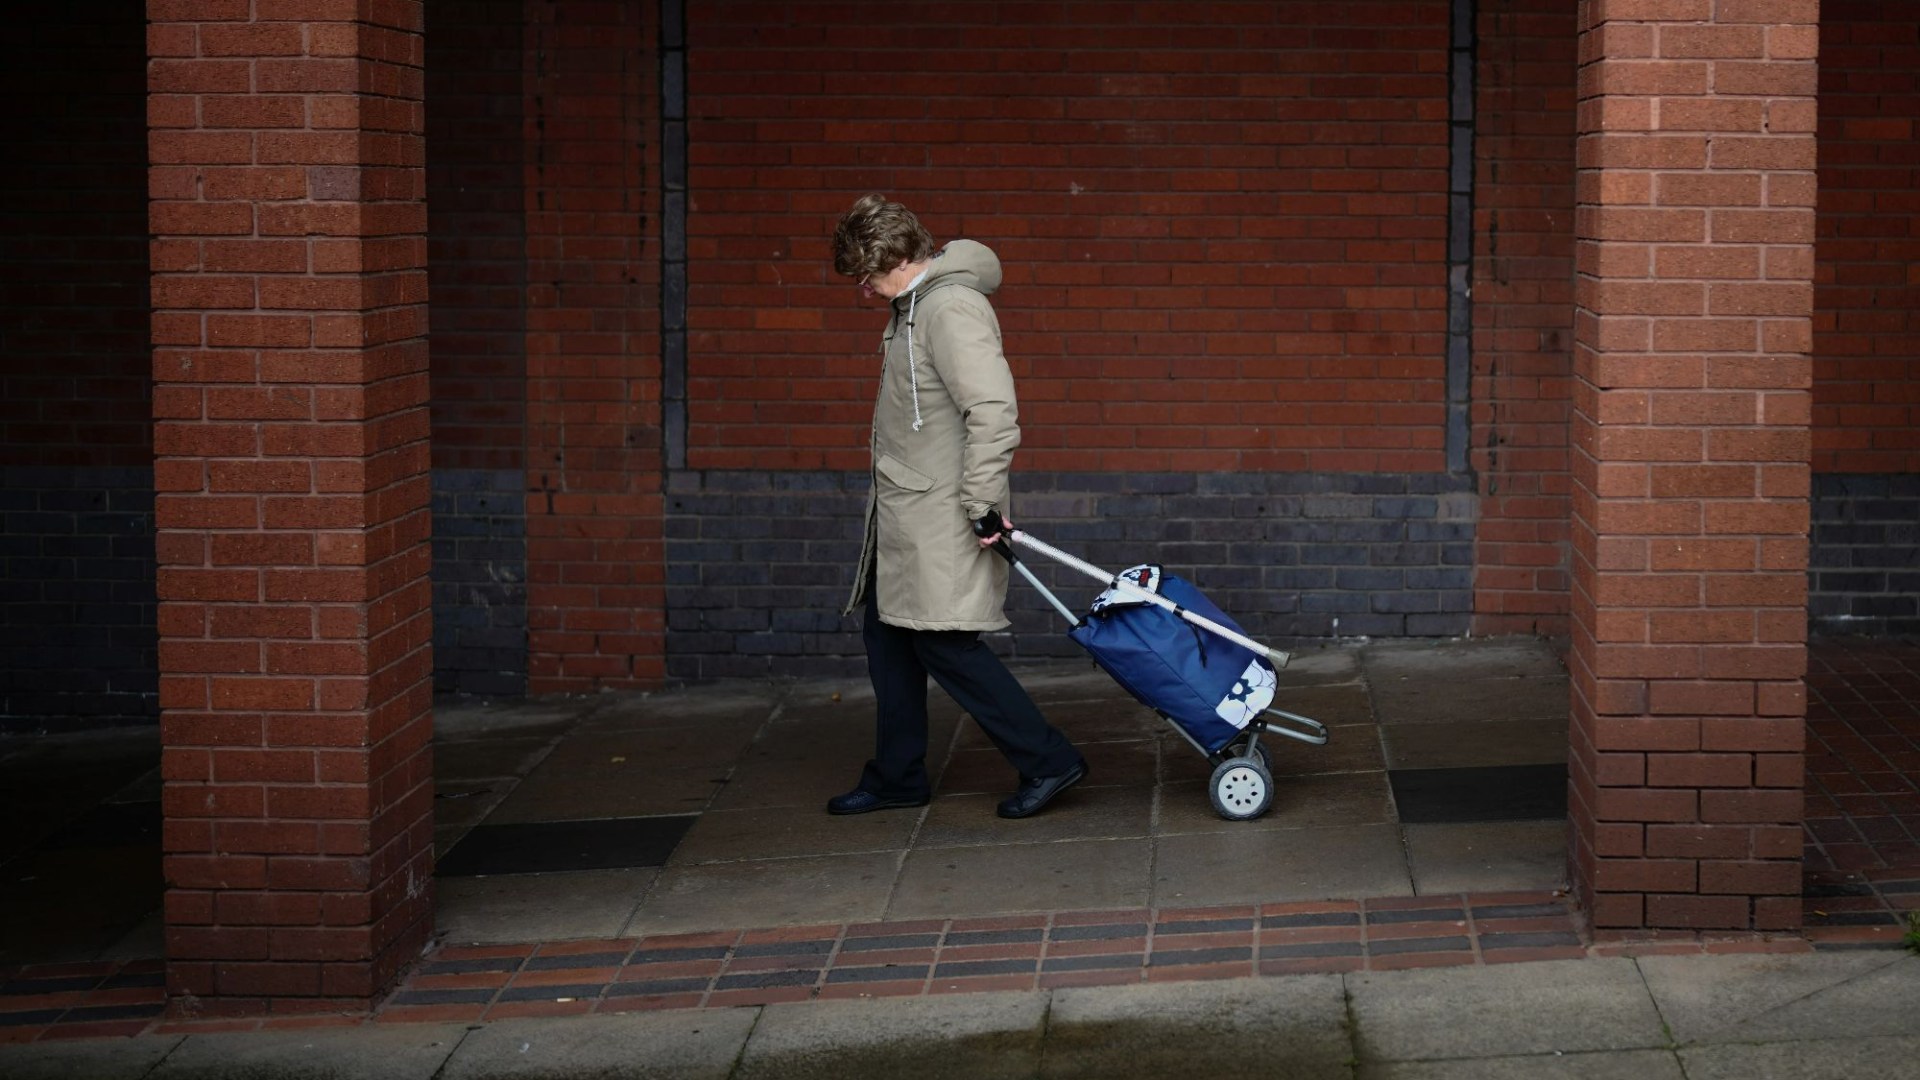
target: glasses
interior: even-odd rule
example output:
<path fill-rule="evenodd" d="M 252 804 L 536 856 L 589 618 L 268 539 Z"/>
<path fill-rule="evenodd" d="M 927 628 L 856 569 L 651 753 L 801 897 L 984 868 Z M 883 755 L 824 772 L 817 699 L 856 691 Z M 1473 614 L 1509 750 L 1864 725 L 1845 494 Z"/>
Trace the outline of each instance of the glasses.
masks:
<path fill-rule="evenodd" d="M 857 284 L 861 286 L 872 287 L 873 279 L 885 279 L 896 267 L 887 267 L 883 266 L 870 271 L 865 275 L 858 279 Z"/>

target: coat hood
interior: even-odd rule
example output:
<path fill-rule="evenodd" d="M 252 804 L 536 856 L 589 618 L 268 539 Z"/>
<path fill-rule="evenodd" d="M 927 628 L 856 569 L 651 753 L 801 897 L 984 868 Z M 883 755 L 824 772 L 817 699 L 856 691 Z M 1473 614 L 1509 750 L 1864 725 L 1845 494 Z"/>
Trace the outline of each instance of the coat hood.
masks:
<path fill-rule="evenodd" d="M 914 293 L 922 295 L 937 287 L 954 284 L 965 285 L 984 295 L 991 295 L 1002 282 L 1001 262 L 990 248 L 973 240 L 959 239 L 950 242 L 930 260 L 925 277 L 917 288 L 895 300 L 896 306 L 909 301 Z"/>
<path fill-rule="evenodd" d="M 894 319 L 905 318 L 909 376 L 913 410 L 912 429 L 917 432 L 923 427 L 915 337 L 915 315 L 921 297 L 951 285 L 964 285 L 983 295 L 994 293 L 1001 281 L 1001 265 L 992 250 L 976 242 L 962 239 L 953 241 L 934 255 L 913 288 L 892 300 Z"/>

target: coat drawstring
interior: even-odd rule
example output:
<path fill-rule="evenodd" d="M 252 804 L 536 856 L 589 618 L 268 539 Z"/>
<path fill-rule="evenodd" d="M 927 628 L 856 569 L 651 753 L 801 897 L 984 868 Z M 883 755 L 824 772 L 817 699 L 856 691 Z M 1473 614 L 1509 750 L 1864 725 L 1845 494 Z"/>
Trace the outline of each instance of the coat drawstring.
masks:
<path fill-rule="evenodd" d="M 917 385 L 917 362 L 914 350 L 914 317 L 917 294 L 917 289 L 909 293 L 909 311 L 907 315 L 907 331 L 909 350 L 909 370 L 914 418 L 911 428 L 917 432 L 923 427 Z"/>

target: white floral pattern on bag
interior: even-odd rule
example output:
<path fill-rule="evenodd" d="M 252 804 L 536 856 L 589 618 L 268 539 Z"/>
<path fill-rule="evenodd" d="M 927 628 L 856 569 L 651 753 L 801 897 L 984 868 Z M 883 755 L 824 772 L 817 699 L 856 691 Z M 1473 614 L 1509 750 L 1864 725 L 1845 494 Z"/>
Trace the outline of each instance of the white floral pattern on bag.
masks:
<path fill-rule="evenodd" d="M 1277 683 L 1276 672 L 1264 661 L 1255 657 L 1229 690 L 1226 696 L 1216 707 L 1216 715 L 1238 728 L 1244 728 L 1272 703 Z"/>

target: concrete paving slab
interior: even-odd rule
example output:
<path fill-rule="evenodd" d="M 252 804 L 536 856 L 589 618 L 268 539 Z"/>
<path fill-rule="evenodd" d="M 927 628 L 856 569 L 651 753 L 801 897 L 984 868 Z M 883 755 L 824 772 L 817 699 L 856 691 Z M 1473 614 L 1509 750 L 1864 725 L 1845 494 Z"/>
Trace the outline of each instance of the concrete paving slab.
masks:
<path fill-rule="evenodd" d="M 1394 822 L 1390 790 L 1384 771 L 1282 777 L 1277 781 L 1273 805 L 1266 814 L 1251 821 L 1230 821 L 1220 818 L 1211 805 L 1206 781 L 1171 782 L 1162 787 L 1155 834 L 1166 835 L 1213 832 L 1238 832 L 1337 826 L 1390 824 Z"/>
<path fill-rule="evenodd" d="M 1144 838 L 1131 840 L 1099 840 L 960 848 L 914 849 L 907 857 L 885 914 L 888 919 L 917 919 L 1055 910 L 1139 908 L 1148 902 L 1151 841 Z"/>
<path fill-rule="evenodd" d="M 1282 676 L 1273 706 L 1294 713 L 1307 716 L 1329 726 L 1374 723 L 1374 718 L 1367 687 L 1360 681 L 1292 686 L 1288 684 L 1288 676 Z"/>
<path fill-rule="evenodd" d="M 162 770 L 156 765 L 133 779 L 113 793 L 105 802 L 116 804 L 144 802 L 158 802 L 163 798 L 164 782 Z"/>
<path fill-rule="evenodd" d="M 12 1080 L 141 1080 L 185 1039 L 182 1035 L 120 1039 L 66 1040 L 25 1044 L 0 1044 L 0 1076 Z"/>
<path fill-rule="evenodd" d="M 1143 786 L 1153 784 L 1157 778 L 1162 741 L 1153 737 L 1123 741 L 1083 742 L 1077 744 L 1088 765 L 1089 774 L 1083 784 L 1095 786 Z"/>
<path fill-rule="evenodd" d="M 879 920 L 885 912 L 888 895 L 898 872 L 900 851 L 760 860 L 667 868 L 636 910 L 624 933 L 639 934 Z"/>
<path fill-rule="evenodd" d="M 1678 1043 L 1772 1042 L 1797 1039 L 1909 1035 L 1915 1030 L 1916 1001 L 1920 1001 L 1920 958 L 1891 950 L 1810 954 L 1644 957 L 1638 960 L 1646 982 Z"/>
<path fill-rule="evenodd" d="M 318 1080 L 431 1080 L 467 1033 L 465 1024 L 397 1024 L 285 1031 L 191 1035 L 148 1075 L 147 1080 Z"/>
<path fill-rule="evenodd" d="M 477 1028 L 459 1045 L 436 1080 L 587 1080 L 618 1077 L 624 1080 L 726 1080 L 759 1014 L 758 1009 L 629 1013 L 583 1017 L 507 1020 Z"/>
<path fill-rule="evenodd" d="M 1153 784 L 1159 768 L 1160 742 L 1155 738 L 1142 738 L 1125 741 L 1093 742 L 1075 741 L 1090 769 L 1084 785 L 1111 786 L 1141 786 Z M 950 762 L 937 774 L 935 789 L 940 794 L 996 793 L 1000 798 L 1010 794 L 1019 784 L 1018 773 L 997 748 L 956 749 Z"/>
<path fill-rule="evenodd" d="M 854 756 L 853 770 L 857 773 L 860 762 L 872 754 L 874 746 L 874 724 L 871 709 L 843 709 L 834 712 L 808 716 L 784 716 L 763 726 L 741 756 L 742 764 L 770 762 L 836 765 L 849 755 Z M 929 720 L 929 751 L 936 752 L 950 741 L 953 728 L 962 718 L 956 714 L 931 716 Z"/>
<path fill-rule="evenodd" d="M 1340 977 L 1315 975 L 1281 979 L 1149 984 L 1092 989 L 1055 990 L 1041 1076 L 1053 1080 L 1128 1077 L 1206 1077 L 1210 1080 L 1281 1080 L 1347 1076 L 1351 1053 Z"/>
<path fill-rule="evenodd" d="M 1007 843 L 1033 843 L 1065 840 L 1143 837 L 1149 834 L 1155 794 L 1151 786 L 1095 786 L 1090 782 L 1077 786 L 1032 818 L 1011 821 L 997 817 L 996 808 L 1003 795 L 995 793 L 937 797 L 913 842 L 916 849 Z"/>
<path fill-rule="evenodd" d="M 1406 1061 L 1564 1052 L 1663 1048 L 1668 1045 L 1660 1016 L 1631 959 L 1584 959 L 1489 966 L 1358 973 L 1346 977 L 1361 1061 Z"/>
<path fill-rule="evenodd" d="M 1040 705 L 1047 720 L 1078 744 L 1145 739 L 1156 736 L 1166 728 L 1166 721 L 1110 684 L 1109 694 L 1103 699 Z M 978 724 L 969 721 L 960 725 L 957 749 L 991 748 L 992 744 Z"/>
<path fill-rule="evenodd" d="M 446 858 L 453 848 L 472 828 L 471 824 L 459 824 L 455 825 L 436 825 L 434 832 L 435 859 L 437 864 L 439 860 Z"/>
<path fill-rule="evenodd" d="M 471 699 L 437 699 L 432 707 L 435 738 L 458 739 L 546 734 L 555 736 L 570 730 L 602 703 L 600 697 L 557 697 L 495 702 Z"/>
<path fill-rule="evenodd" d="M 858 688 L 854 688 L 841 684 L 798 684 L 788 695 L 770 722 L 770 727 L 819 725 L 871 730 L 877 710 L 870 684 L 863 678 Z M 946 693 L 930 682 L 928 694 L 928 713 L 930 722 L 943 725 L 964 717 L 964 711 Z"/>
<path fill-rule="evenodd" d="M 1415 639 L 1373 642 L 1361 649 L 1361 662 L 1369 679 L 1412 677 L 1427 679 L 1469 679 L 1566 674 L 1555 644 L 1536 638 L 1515 636 L 1467 640 L 1441 641 Z"/>
<path fill-rule="evenodd" d="M 1490 1058 L 1482 1057 L 1439 1061 L 1359 1063 L 1355 1080 L 1689 1080 L 1674 1052 L 1665 1049 L 1568 1053 Z"/>
<path fill-rule="evenodd" d="M 1108 678 L 1104 693 L 1087 699 L 1047 703 L 1042 706 L 1049 720 L 1077 740 L 1107 741 L 1146 737 L 1162 730 L 1167 723 L 1156 712 L 1141 703 Z"/>
<path fill-rule="evenodd" d="M 1308 642 L 1298 644 L 1277 646 L 1290 653 L 1290 661 L 1280 672 L 1279 677 L 1282 688 L 1325 682 L 1346 682 L 1358 677 L 1361 672 L 1361 646 L 1350 644 Z"/>
<path fill-rule="evenodd" d="M 1380 771 L 1384 768 L 1378 728 L 1369 724 L 1330 727 L 1328 744 L 1315 746 L 1282 737 L 1271 736 L 1261 739 L 1271 755 L 1275 777 Z M 1168 783 L 1209 779 L 1214 767 L 1178 734 L 1170 732 L 1161 739 L 1161 781 Z"/>
<path fill-rule="evenodd" d="M 1568 721 L 1565 714 L 1556 717 L 1521 720 L 1477 720 L 1383 725 L 1380 732 L 1387 769 L 1425 769 L 1565 763 L 1568 751 Z"/>
<path fill-rule="evenodd" d="M 1566 821 L 1541 821 L 1403 825 L 1415 895 L 1468 892 L 1549 890 L 1566 885 Z"/>
<path fill-rule="evenodd" d="M 873 754 L 873 732 L 870 715 L 856 723 L 837 719 L 829 723 L 783 721 L 768 725 L 740 756 L 724 789 L 714 799 L 710 808 L 732 810 L 795 806 L 820 809 L 827 799 L 849 789 L 859 779 L 863 763 Z M 946 761 L 959 715 L 930 718 L 927 764 L 936 777 Z"/>
<path fill-rule="evenodd" d="M 753 734 L 743 728 L 702 729 L 685 727 L 599 734 L 578 731 L 559 743 L 487 820 L 493 824 L 695 813 L 704 809 L 729 776 L 733 763 Z"/>
<path fill-rule="evenodd" d="M 860 745 L 872 743 L 875 711 L 871 703 L 827 703 L 814 704 L 788 711 L 786 706 L 765 721 L 755 742 L 774 747 L 782 739 L 803 738 L 814 740 L 824 737 Z M 945 711 L 930 709 L 930 723 L 937 721 L 943 723 L 958 719 L 958 708 L 950 706 Z"/>
<path fill-rule="evenodd" d="M 1380 725 L 1497 720 L 1563 720 L 1569 713 L 1569 683 L 1565 677 L 1519 677 L 1490 679 L 1402 679 L 1392 682 L 1374 682 L 1372 702 Z"/>
<path fill-rule="evenodd" d="M 1205 906 L 1408 894 L 1409 882 L 1398 829 L 1390 824 L 1278 830 L 1246 830 L 1159 837 L 1155 841 L 1152 904 L 1157 907 Z"/>
<path fill-rule="evenodd" d="M 89 961 L 118 940 L 160 906 L 165 891 L 157 843 L 139 846 L 43 848 L 7 863 L 4 880 L 0 880 L 0 965 Z"/>
<path fill-rule="evenodd" d="M 1316 746 L 1279 736 L 1270 736 L 1262 741 L 1268 748 L 1276 778 L 1327 774 L 1377 771 L 1384 768 L 1378 727 L 1370 724 L 1329 726 L 1329 742 Z"/>
<path fill-rule="evenodd" d="M 814 764 L 811 768 L 762 762 L 736 768 L 708 806 L 707 811 L 765 810 L 781 809 L 787 812 L 824 813 L 827 800 L 845 791 L 858 780 L 865 755 L 842 758 L 832 765 Z"/>
<path fill-rule="evenodd" d="M 610 695 L 601 701 L 584 723 L 588 729 L 605 732 L 682 726 L 757 725 L 772 716 L 786 691 L 775 683 L 713 683 L 701 687 L 658 692 L 633 692 Z"/>
<path fill-rule="evenodd" d="M 526 776 L 557 740 L 547 735 L 452 739 L 436 739 L 434 746 L 434 774 L 436 781 L 442 784 L 476 781 L 492 778 L 515 778 Z"/>
<path fill-rule="evenodd" d="M 657 868 L 475 877 L 440 877 L 436 879 L 436 931 L 449 943 L 527 942 L 576 938 L 609 938 L 617 935 L 660 872 Z"/>
<path fill-rule="evenodd" d="M 1110 699 L 1115 691 L 1114 681 L 1088 658 L 1080 658 L 1034 664 L 1013 663 L 1008 666 L 1033 698 L 1044 707 L 1057 702 Z"/>
<path fill-rule="evenodd" d="M 1044 993 L 957 994 L 941 998 L 897 998 L 866 1001 L 829 1001 L 765 1007 L 730 1080 L 844 1080 L 849 1077 L 911 1077 L 938 1080 L 1028 1080 L 1038 1070 L 1048 1002 Z"/>
<path fill-rule="evenodd" d="M 0 832 L 0 861 L 29 849 L 154 767 L 160 757 L 159 734 L 155 726 L 42 736 L 13 736 L 0 738 L 0 808 L 9 826 Z"/>
<path fill-rule="evenodd" d="M 436 828 L 457 828 L 462 832 L 486 820 L 512 793 L 520 782 L 516 778 L 503 777 L 477 781 L 437 781 L 433 814 Z"/>
<path fill-rule="evenodd" d="M 1916 1061 L 1920 1061 L 1920 1036 L 1874 1036 L 1857 1038 L 1808 1040 L 1788 1043 L 1740 1044 L 1682 1048 L 1678 1053 L 1689 1080 L 1911 1080 L 1916 1074 Z"/>
<path fill-rule="evenodd" d="M 1018 773 L 996 748 L 956 749 L 944 766 L 934 773 L 934 789 L 937 794 L 946 795 L 981 793 L 997 793 L 1001 798 L 1012 792 L 1018 782 Z"/>
<path fill-rule="evenodd" d="M 789 686 L 780 703 L 782 716 L 796 716 L 817 708 L 861 707 L 865 709 L 870 717 L 874 699 L 870 682 L 865 673 L 840 676 L 827 676 L 797 680 Z"/>
<path fill-rule="evenodd" d="M 910 809 L 838 817 L 827 814 L 823 807 L 784 807 L 741 810 L 713 810 L 703 813 L 677 847 L 667 865 L 674 867 L 711 863 L 815 855 L 829 855 L 904 850 L 927 811 Z"/>
<path fill-rule="evenodd" d="M 104 949 L 91 959 L 103 961 L 123 961 L 143 960 L 164 956 L 166 935 L 163 911 L 156 907 L 111 945 Z"/>

